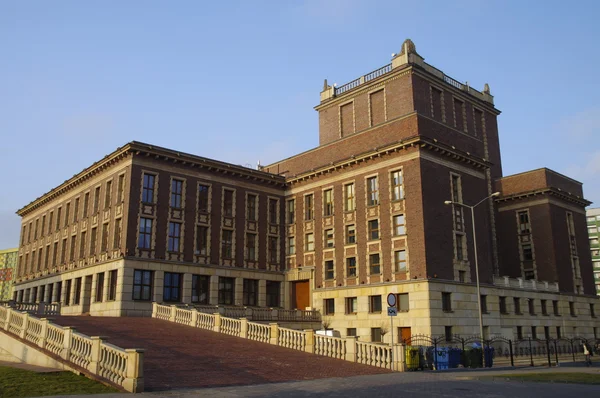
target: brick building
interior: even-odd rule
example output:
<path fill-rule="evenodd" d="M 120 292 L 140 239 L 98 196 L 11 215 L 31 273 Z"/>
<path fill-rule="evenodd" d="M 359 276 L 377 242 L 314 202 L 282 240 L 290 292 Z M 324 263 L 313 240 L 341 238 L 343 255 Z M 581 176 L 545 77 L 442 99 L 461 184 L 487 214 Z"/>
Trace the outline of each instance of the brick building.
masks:
<path fill-rule="evenodd" d="M 591 251 L 595 284 L 597 294 L 600 295 L 600 245 L 599 241 L 600 237 L 600 208 L 592 208 L 587 210 L 587 223 L 589 238 L 589 243 Z"/>
<path fill-rule="evenodd" d="M 475 334 L 478 329 L 475 260 L 477 252 L 486 333 L 519 336 L 598 336 L 600 325 L 594 311 L 598 307 L 586 230 L 585 205 L 581 183 L 545 168 L 504 178 L 502 172 L 496 110 L 488 85 L 481 92 L 457 81 L 425 62 L 409 39 L 389 64 L 338 88 L 325 82 L 318 107 L 320 146 L 255 170 L 136 142 L 125 145 L 17 212 L 23 218 L 16 300 L 62 301 L 64 314 L 121 315 L 147 315 L 152 301 L 319 309 L 329 325 L 344 335 L 357 335 L 366 340 L 387 340 L 385 298 L 390 292 L 398 295 L 397 337 L 419 334 Z M 473 205 L 484 199 L 474 211 L 478 246 L 474 251 L 471 213 L 462 204 Z"/>

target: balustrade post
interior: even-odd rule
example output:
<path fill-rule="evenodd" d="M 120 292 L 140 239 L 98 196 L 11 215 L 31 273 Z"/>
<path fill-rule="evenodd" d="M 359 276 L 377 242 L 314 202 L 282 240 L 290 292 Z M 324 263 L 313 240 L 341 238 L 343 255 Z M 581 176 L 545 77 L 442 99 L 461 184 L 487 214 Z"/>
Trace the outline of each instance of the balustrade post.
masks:
<path fill-rule="evenodd" d="M 278 319 L 278 310 L 276 309 L 270 308 L 270 315 L 271 313 L 270 320 L 273 321 L 277 321 Z"/>
<path fill-rule="evenodd" d="M 4 326 L 4 330 L 8 331 L 9 330 L 9 326 L 11 321 L 11 316 L 13 312 L 14 311 L 10 308 L 7 308 L 7 312 L 6 321 Z"/>
<path fill-rule="evenodd" d="M 346 343 L 346 351 L 345 360 L 348 361 L 353 362 L 357 362 L 357 337 L 355 336 L 349 336 L 345 338 L 344 339 Z"/>
<path fill-rule="evenodd" d="M 392 369 L 393 371 L 404 372 L 405 370 L 405 346 L 401 344 L 395 344 L 397 345 L 392 345 L 392 349 L 393 353 L 392 354 L 393 358 Z"/>
<path fill-rule="evenodd" d="M 269 323 L 270 329 L 270 339 L 269 343 L 273 345 L 278 345 L 279 341 L 279 328 L 277 323 Z"/>
<path fill-rule="evenodd" d="M 315 337 L 314 330 L 310 329 L 306 329 L 304 330 L 305 340 L 305 352 L 312 353 L 314 353 L 315 347 Z"/>
<path fill-rule="evenodd" d="M 87 369 L 93 374 L 98 374 L 99 370 L 99 365 L 101 357 L 101 347 L 103 340 L 107 338 L 103 336 L 91 336 L 92 343 L 90 356 L 91 356 L 90 362 Z"/>
<path fill-rule="evenodd" d="M 171 322 L 175 322 L 177 306 L 175 305 L 171 305 L 171 308 L 169 320 Z"/>
<path fill-rule="evenodd" d="M 47 333 L 49 320 L 45 318 L 41 318 L 43 319 L 40 319 L 41 324 L 40 339 L 40 340 L 38 344 L 43 350 L 45 348 L 47 341 Z"/>
<path fill-rule="evenodd" d="M 303 311 L 299 309 L 296 309 L 295 315 L 295 319 L 293 320 L 298 321 L 302 320 L 302 313 Z"/>
<path fill-rule="evenodd" d="M 248 307 L 245 307 L 245 317 L 250 320 L 254 320 L 253 315 L 253 309 Z"/>
<path fill-rule="evenodd" d="M 26 335 L 29 322 L 29 313 L 23 313 L 23 322 L 21 328 L 21 329 L 19 332 L 19 337 L 23 338 L 21 339 L 26 339 Z"/>
<path fill-rule="evenodd" d="M 191 317 L 190 326 L 195 327 L 196 327 L 197 323 L 198 316 L 198 312 L 196 308 L 193 308 L 189 311 L 191 311 Z"/>
<path fill-rule="evenodd" d="M 38 316 L 42 316 L 45 315 L 46 309 L 46 303 L 42 301 L 41 300 L 38 304 L 37 308 L 37 312 L 36 312 Z"/>
<path fill-rule="evenodd" d="M 158 303 L 154 301 L 153 303 L 152 301 L 152 318 L 156 318 L 157 317 L 158 307 Z"/>
<path fill-rule="evenodd" d="M 221 315 L 225 316 L 226 310 L 227 309 L 223 306 L 217 306 L 217 312 Z"/>
<path fill-rule="evenodd" d="M 143 371 L 144 353 L 144 349 L 126 349 L 127 357 L 127 367 L 125 380 L 123 382 L 123 387 L 129 392 L 135 392 L 133 393 L 143 392 L 144 386 L 144 376 Z"/>
<path fill-rule="evenodd" d="M 213 331 L 216 332 L 220 333 L 221 329 L 221 314 L 219 313 L 214 313 L 214 327 Z"/>
<path fill-rule="evenodd" d="M 240 332 L 240 337 L 243 338 L 248 338 L 248 319 L 244 318 L 242 318 L 240 319 L 241 323 Z"/>
<path fill-rule="evenodd" d="M 60 356 L 67 361 L 71 360 L 70 359 L 71 347 L 71 341 L 72 333 L 75 332 L 75 329 L 70 327 L 63 327 L 64 333 L 63 348 L 60 355 Z"/>

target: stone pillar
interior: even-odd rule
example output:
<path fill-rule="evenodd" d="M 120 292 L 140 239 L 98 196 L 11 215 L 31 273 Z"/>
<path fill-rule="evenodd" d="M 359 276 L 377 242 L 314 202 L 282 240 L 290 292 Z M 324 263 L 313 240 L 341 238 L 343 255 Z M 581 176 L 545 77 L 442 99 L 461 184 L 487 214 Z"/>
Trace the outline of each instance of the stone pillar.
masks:
<path fill-rule="evenodd" d="M 155 271 L 154 274 L 154 284 L 153 301 L 155 301 L 159 303 L 163 303 L 163 299 L 164 277 L 164 271 Z"/>
<path fill-rule="evenodd" d="M 105 272 L 105 274 L 103 286 L 103 293 L 102 298 L 103 302 L 107 302 L 109 299 L 109 286 L 110 272 Z"/>
<path fill-rule="evenodd" d="M 81 290 L 80 305 L 85 305 L 83 304 L 89 303 L 91 304 L 92 295 L 92 291 L 95 292 L 95 289 L 93 288 L 94 284 L 94 278 L 95 274 L 90 278 L 92 279 L 91 284 L 91 289 L 88 290 L 87 285 L 88 281 L 90 277 L 89 275 L 85 276 L 82 277 L 81 282 L 82 283 Z"/>
<path fill-rule="evenodd" d="M 210 276 L 210 289 L 209 304 L 212 305 L 218 305 L 219 282 L 219 276 L 215 275 L 211 275 L 213 276 Z"/>
<path fill-rule="evenodd" d="M 126 391 L 136 393 L 143 392 L 144 386 L 144 376 L 143 372 L 144 354 L 144 349 L 126 349 L 127 357 L 127 368 L 125 378 L 123 385 Z"/>
<path fill-rule="evenodd" d="M 345 359 L 346 361 L 355 362 L 357 361 L 357 339 L 354 335 L 349 337 L 345 337 L 346 345 L 346 354 Z"/>
<path fill-rule="evenodd" d="M 214 326 L 213 331 L 219 333 L 221 330 L 221 315 L 218 313 L 214 313 L 216 314 L 212 314 L 215 316 L 214 321 Z"/>
<path fill-rule="evenodd" d="M 234 305 L 238 306 L 242 306 L 243 304 L 243 278 L 235 278 L 234 303 Z"/>
<path fill-rule="evenodd" d="M 305 352 L 312 353 L 310 354 L 314 353 L 315 344 L 315 340 L 314 331 L 311 329 L 306 329 L 304 330 L 305 338 Z"/>
<path fill-rule="evenodd" d="M 241 321 L 240 336 L 242 338 L 248 338 L 248 320 L 245 318 L 241 318 L 240 321 Z"/>
<path fill-rule="evenodd" d="M 292 300 L 290 300 L 291 294 L 291 287 L 290 289 L 291 283 L 289 282 L 283 281 L 281 282 L 280 283 L 280 306 L 285 309 L 294 309 L 291 306 Z"/>
<path fill-rule="evenodd" d="M 260 279 L 258 282 L 258 306 L 261 307 L 266 307 L 266 280 Z"/>
<path fill-rule="evenodd" d="M 71 280 L 70 299 L 71 299 L 69 305 L 72 305 L 75 301 L 77 279 L 75 278 Z M 82 286 L 83 284 L 83 278 L 82 280 Z M 82 289 L 83 291 L 83 286 Z"/>
<path fill-rule="evenodd" d="M 43 302 L 48 303 L 50 303 L 52 299 L 51 294 L 53 294 L 54 291 L 53 286 L 54 288 L 53 284 L 49 284 L 45 286 L 44 293 Z M 52 289 L 49 288 L 52 286 Z"/>
<path fill-rule="evenodd" d="M 46 291 L 45 285 L 43 289 L 42 286 L 44 285 L 39 285 L 37 291 L 37 295 L 36 302 L 40 303 L 43 302 L 44 302 L 44 298 Z"/>
<path fill-rule="evenodd" d="M 270 329 L 270 344 L 274 345 L 278 345 L 279 335 L 279 327 L 277 323 L 269 323 Z"/>
<path fill-rule="evenodd" d="M 183 275 L 182 286 L 182 302 L 185 303 L 191 303 L 192 295 L 192 280 L 193 278 L 191 273 L 184 273 Z"/>
<path fill-rule="evenodd" d="M 405 363 L 405 347 L 401 344 L 397 344 L 392 347 L 392 361 L 393 359 L 392 370 L 394 371 L 403 372 L 406 370 Z"/>
<path fill-rule="evenodd" d="M 59 286 L 60 282 L 55 282 L 53 285 L 52 293 L 51 302 L 59 302 L 61 299 L 62 298 L 58 296 Z"/>
<path fill-rule="evenodd" d="M 122 268 L 118 269 L 117 276 L 117 283 L 115 299 L 122 302 L 128 301 L 132 300 L 133 288 L 133 278 L 134 270 L 130 268 L 126 268 L 124 264 Z M 121 306 L 122 309 L 122 303 Z"/>

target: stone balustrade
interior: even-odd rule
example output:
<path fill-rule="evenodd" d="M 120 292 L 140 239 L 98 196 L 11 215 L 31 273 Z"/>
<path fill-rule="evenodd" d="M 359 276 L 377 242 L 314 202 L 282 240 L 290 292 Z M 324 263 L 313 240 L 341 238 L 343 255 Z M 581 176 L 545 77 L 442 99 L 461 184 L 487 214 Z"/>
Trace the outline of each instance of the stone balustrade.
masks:
<path fill-rule="evenodd" d="M 212 305 L 186 305 L 178 305 L 178 308 L 189 309 L 193 308 L 202 313 L 211 314 L 218 313 L 225 317 L 232 318 L 245 318 L 254 321 L 278 321 L 295 322 L 299 321 L 310 322 L 321 322 L 321 316 L 318 310 L 289 310 L 273 308 L 232 306 Z M 156 318 L 163 319 L 160 315 Z"/>
<path fill-rule="evenodd" d="M 9 307 L 17 311 L 31 313 L 29 314 L 40 316 L 56 316 L 60 315 L 61 306 L 60 303 L 25 303 L 10 301 L 2 301 L 0 305 Z"/>
<path fill-rule="evenodd" d="M 340 338 L 315 334 L 311 328 L 302 331 L 280 327 L 278 323 L 265 324 L 252 322 L 247 318 L 235 318 L 223 316 L 222 311 L 211 314 L 200 311 L 195 307 L 183 308 L 173 305 L 169 306 L 153 303 L 152 317 L 233 336 L 301 351 L 393 370 L 404 371 L 404 356 L 402 351 L 404 347 L 400 345 L 390 346 L 374 343 L 359 342 L 355 337 Z M 297 313 L 299 318 L 312 316 L 309 311 L 284 310 L 272 310 L 278 311 L 291 316 L 291 312 Z"/>
<path fill-rule="evenodd" d="M 5 331 L 48 351 L 66 361 L 67 365 L 71 364 L 83 369 L 93 375 L 99 376 L 124 389 L 129 392 L 142 392 L 144 384 L 143 373 L 143 349 L 123 349 L 107 343 L 102 337 L 96 336 L 91 337 L 78 333 L 74 329 L 53 324 L 45 318 L 40 319 L 26 312 L 21 312 L 5 306 L 0 306 L 0 328 Z"/>
<path fill-rule="evenodd" d="M 552 292 L 559 292 L 559 287 L 558 283 L 551 283 L 544 281 L 529 280 L 522 278 L 511 278 L 507 276 L 500 277 L 494 276 L 493 284 L 496 286 L 501 286 L 520 289 L 533 290 Z"/>

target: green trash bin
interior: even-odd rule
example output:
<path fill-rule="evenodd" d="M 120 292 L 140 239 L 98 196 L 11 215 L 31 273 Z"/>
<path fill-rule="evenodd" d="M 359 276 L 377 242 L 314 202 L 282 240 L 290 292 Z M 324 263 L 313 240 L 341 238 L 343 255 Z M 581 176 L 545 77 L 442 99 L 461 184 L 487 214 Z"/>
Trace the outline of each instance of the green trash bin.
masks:
<path fill-rule="evenodd" d="M 464 352 L 464 359 L 465 367 L 474 368 L 479 368 L 483 367 L 482 358 L 482 348 L 467 348 Z"/>

